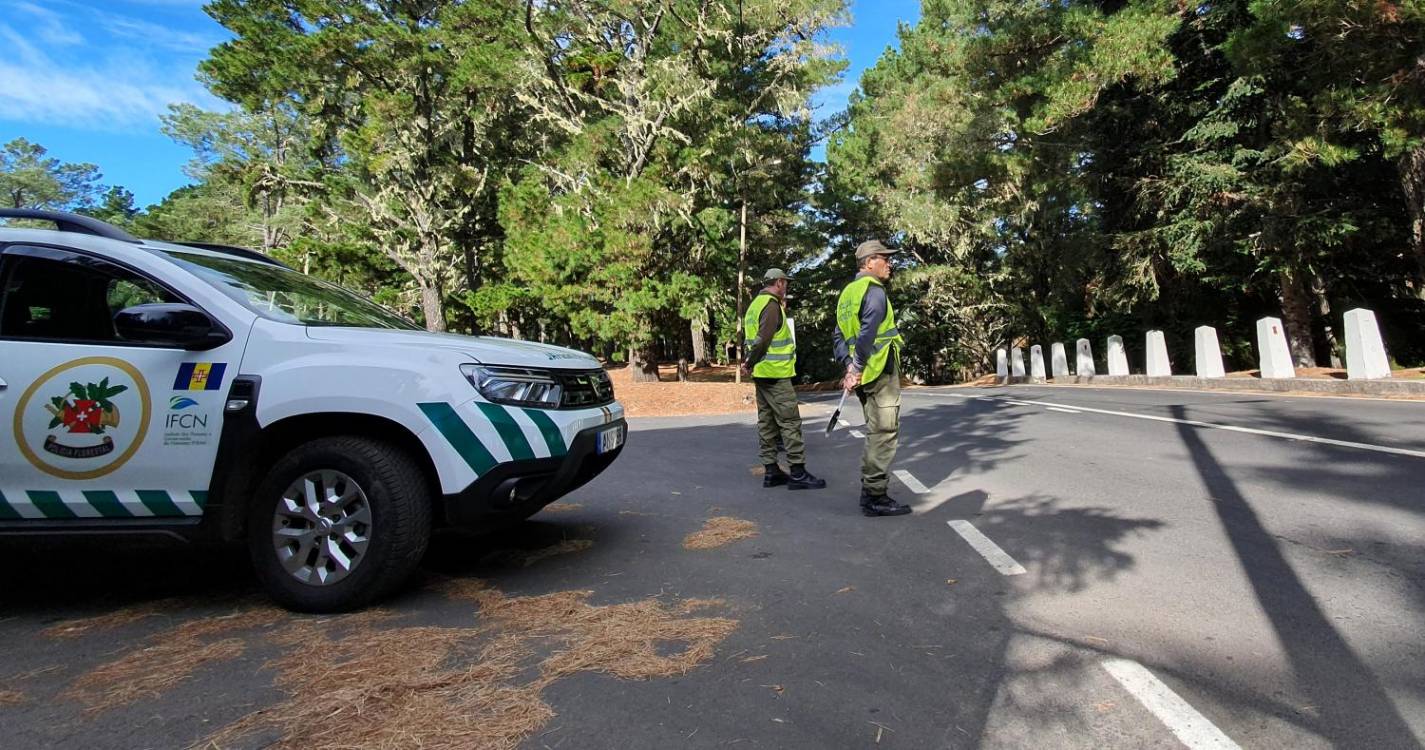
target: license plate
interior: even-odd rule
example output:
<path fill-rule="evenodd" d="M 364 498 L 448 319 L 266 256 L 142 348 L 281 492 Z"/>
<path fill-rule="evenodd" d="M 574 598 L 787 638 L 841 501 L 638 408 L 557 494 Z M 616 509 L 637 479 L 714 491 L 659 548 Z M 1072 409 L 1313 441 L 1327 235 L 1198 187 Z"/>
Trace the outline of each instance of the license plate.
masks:
<path fill-rule="evenodd" d="M 618 426 L 604 431 L 598 434 L 596 450 L 598 454 L 603 454 L 617 449 L 623 442 L 624 435 L 622 426 Z"/>

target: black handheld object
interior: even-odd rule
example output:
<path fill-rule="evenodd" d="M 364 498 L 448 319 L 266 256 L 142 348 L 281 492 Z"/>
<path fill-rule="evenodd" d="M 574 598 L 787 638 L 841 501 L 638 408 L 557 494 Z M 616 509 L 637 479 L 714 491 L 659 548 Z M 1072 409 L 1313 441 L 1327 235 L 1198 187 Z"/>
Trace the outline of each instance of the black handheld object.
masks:
<path fill-rule="evenodd" d="M 829 436 L 833 431 L 836 425 L 847 394 L 849 392 L 843 389 L 842 395 L 837 407 L 831 416 L 824 433 Z"/>

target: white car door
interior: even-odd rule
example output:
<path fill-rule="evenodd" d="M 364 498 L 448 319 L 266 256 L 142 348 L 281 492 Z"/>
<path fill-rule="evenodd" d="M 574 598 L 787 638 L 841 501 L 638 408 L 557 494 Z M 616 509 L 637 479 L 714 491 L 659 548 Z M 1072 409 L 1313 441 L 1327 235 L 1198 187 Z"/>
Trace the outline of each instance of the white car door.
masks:
<path fill-rule="evenodd" d="M 226 391 L 240 359 L 247 331 L 232 331 L 226 342 L 205 351 L 187 351 L 176 346 L 121 339 L 113 316 L 121 309 L 144 303 L 188 303 L 169 287 L 134 270 L 93 255 L 47 247 L 11 245 L 0 256 L 0 412 L 0 427 L 9 439 L 0 451 L 0 523 L 112 521 L 116 523 L 201 517 L 220 437 Z"/>

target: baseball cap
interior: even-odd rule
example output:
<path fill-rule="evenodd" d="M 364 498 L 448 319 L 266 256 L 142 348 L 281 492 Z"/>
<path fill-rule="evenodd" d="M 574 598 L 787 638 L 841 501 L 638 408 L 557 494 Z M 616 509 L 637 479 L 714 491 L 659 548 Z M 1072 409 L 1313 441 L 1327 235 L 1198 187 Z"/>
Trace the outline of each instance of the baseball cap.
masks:
<path fill-rule="evenodd" d="M 762 281 L 765 283 L 770 283 L 780 279 L 786 279 L 790 280 L 791 277 L 786 274 L 782 269 L 776 268 L 770 268 L 763 274 Z"/>
<path fill-rule="evenodd" d="M 873 255 L 888 255 L 897 253 L 897 250 L 888 248 L 878 240 L 867 240 L 856 247 L 855 258 L 858 261 Z"/>

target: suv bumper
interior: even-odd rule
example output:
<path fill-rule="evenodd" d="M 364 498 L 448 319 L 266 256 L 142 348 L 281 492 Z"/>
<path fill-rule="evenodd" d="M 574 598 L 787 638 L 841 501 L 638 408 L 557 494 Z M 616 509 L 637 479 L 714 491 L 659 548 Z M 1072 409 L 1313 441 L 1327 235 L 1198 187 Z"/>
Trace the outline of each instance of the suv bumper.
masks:
<path fill-rule="evenodd" d="M 575 436 L 564 456 L 508 462 L 498 465 L 460 492 L 444 496 L 445 521 L 451 526 L 470 526 L 521 520 L 585 484 L 604 471 L 621 453 L 627 440 L 628 430 L 626 420 L 620 419 L 581 431 Z M 621 428 L 623 440 L 617 448 L 602 454 L 597 452 L 598 435 L 614 427 Z"/>

